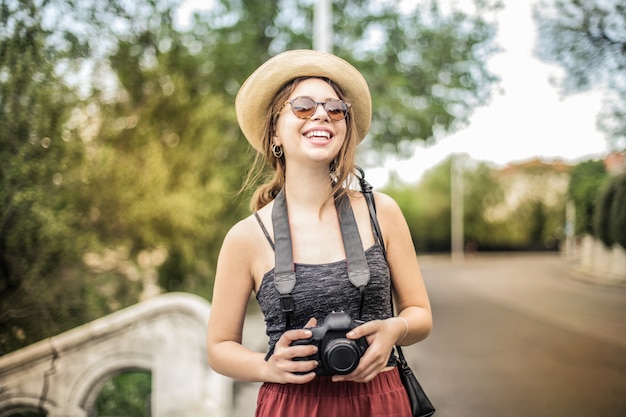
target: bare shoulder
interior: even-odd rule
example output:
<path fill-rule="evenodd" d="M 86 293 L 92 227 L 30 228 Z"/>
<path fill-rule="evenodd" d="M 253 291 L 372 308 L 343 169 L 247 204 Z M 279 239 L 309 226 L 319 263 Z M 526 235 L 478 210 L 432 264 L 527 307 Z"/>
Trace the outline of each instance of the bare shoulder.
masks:
<path fill-rule="evenodd" d="M 243 255 L 253 248 L 258 244 L 258 223 L 253 214 L 234 224 L 226 235 L 223 242 L 222 250 L 227 250 L 231 249 L 236 251 Z"/>
<path fill-rule="evenodd" d="M 387 194 L 380 192 L 373 192 L 374 196 L 378 215 L 387 216 L 402 215 L 400 208 L 396 201 L 392 197 Z"/>

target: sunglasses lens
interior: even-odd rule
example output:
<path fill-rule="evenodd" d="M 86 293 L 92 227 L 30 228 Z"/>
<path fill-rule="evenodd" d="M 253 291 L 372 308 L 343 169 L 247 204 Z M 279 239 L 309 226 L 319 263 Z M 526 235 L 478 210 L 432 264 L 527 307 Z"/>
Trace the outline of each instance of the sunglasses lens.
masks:
<path fill-rule="evenodd" d="M 324 104 L 324 108 L 327 113 L 332 120 L 341 120 L 346 117 L 347 110 L 347 106 L 343 101 L 339 100 L 330 100 Z"/>
<path fill-rule="evenodd" d="M 299 97 L 291 102 L 291 107 L 293 112 L 297 117 L 305 119 L 311 117 L 314 113 L 316 109 L 316 103 L 312 99 L 303 97 Z"/>

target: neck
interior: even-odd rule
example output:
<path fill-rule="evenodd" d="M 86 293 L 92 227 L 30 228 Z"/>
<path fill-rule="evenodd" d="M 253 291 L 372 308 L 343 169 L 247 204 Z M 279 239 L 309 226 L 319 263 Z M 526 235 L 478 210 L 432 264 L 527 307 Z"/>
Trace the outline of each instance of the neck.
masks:
<path fill-rule="evenodd" d="M 285 191 L 288 203 L 292 207 L 298 207 L 302 209 L 320 211 L 324 204 L 333 203 L 328 199 L 332 191 L 332 187 L 328 169 L 307 169 L 304 167 L 299 167 L 291 172 L 288 168 L 285 183 Z"/>

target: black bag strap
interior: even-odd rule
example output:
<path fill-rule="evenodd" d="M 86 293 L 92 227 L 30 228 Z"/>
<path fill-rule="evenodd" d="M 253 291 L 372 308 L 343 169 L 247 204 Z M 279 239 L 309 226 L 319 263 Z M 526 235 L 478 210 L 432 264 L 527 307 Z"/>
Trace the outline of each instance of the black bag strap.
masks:
<path fill-rule="evenodd" d="M 274 284 L 280 295 L 281 307 L 286 317 L 288 329 L 290 326 L 291 316 L 294 310 L 293 298 L 291 294 L 296 282 L 295 270 L 286 199 L 283 188 L 276 196 L 272 212 L 272 219 L 274 231 L 275 257 Z M 359 291 L 361 296 L 359 318 L 361 318 L 364 298 L 364 290 L 370 279 L 370 273 L 361 241 L 353 211 L 347 195 L 335 200 L 339 219 L 341 232 L 347 259 L 349 280 Z"/>
<path fill-rule="evenodd" d="M 386 250 L 382 233 L 376 214 L 376 207 L 373 192 L 373 188 L 365 179 L 364 171 L 360 167 L 356 167 L 360 174 L 358 177 L 362 192 L 366 200 L 368 207 L 371 221 L 375 238 L 381 247 L 386 260 Z M 399 359 L 403 367 L 409 367 L 400 346 L 396 344 L 395 348 L 398 353 Z M 390 282 L 390 287 L 391 295 L 390 293 L 391 315 L 395 317 L 393 302 L 393 287 Z"/>

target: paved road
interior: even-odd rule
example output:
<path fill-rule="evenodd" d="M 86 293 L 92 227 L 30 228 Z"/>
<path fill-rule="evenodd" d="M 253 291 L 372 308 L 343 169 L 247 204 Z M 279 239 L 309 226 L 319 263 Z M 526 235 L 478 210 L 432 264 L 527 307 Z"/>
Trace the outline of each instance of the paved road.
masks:
<path fill-rule="evenodd" d="M 423 257 L 421 263 L 433 309 L 435 328 L 427 340 L 405 349 L 405 354 L 437 409 L 436 417 L 549 417 L 626 416 L 626 287 L 603 286 L 586 282 L 575 271 L 573 266 L 557 255 L 503 255 L 469 258 L 463 262 L 451 263 L 447 258 Z M 257 384 L 238 384 L 234 417 L 253 416 Z M 254 321 L 246 329 L 246 343 L 255 348 L 264 349 L 262 322 Z"/>

